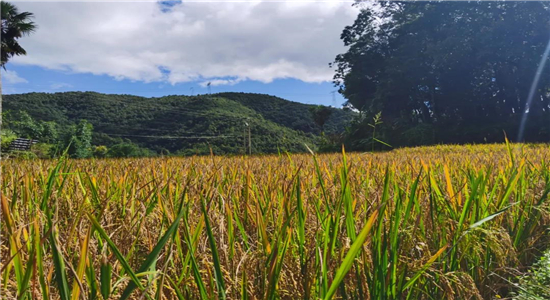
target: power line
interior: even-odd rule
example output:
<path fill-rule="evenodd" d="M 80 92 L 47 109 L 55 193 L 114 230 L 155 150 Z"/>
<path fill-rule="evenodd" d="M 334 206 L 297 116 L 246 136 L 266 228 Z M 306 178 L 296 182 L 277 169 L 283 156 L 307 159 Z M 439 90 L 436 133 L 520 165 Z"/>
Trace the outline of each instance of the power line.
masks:
<path fill-rule="evenodd" d="M 234 135 L 229 135 L 209 136 L 162 136 L 142 135 L 137 135 L 117 134 L 105 134 L 109 136 L 130 137 L 134 137 L 151 138 L 155 138 L 176 139 L 209 139 L 222 138 L 239 137 Z"/>
<path fill-rule="evenodd" d="M 185 134 L 204 134 L 204 132 L 200 132 L 182 131 L 174 128 L 170 129 L 145 128 L 141 127 L 121 126 L 116 126 L 116 129 L 132 129 L 138 131 L 147 131 L 166 132 L 170 132 L 174 133 L 175 132 Z M 100 124 L 95 125 L 99 127 L 113 126 L 113 124 L 107 123 L 102 123 Z M 156 122 L 158 123 L 154 123 L 152 124 L 157 124 L 161 122 Z M 150 126 L 150 123 L 146 124 Z"/>

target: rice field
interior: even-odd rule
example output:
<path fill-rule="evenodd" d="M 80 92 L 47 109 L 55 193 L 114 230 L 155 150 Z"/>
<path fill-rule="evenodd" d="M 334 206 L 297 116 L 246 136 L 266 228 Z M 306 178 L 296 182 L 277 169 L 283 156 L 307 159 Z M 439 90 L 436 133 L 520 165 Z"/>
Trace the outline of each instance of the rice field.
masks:
<path fill-rule="evenodd" d="M 507 296 L 516 280 L 550 245 L 550 208 L 548 197 L 550 190 L 550 147 L 546 145 L 504 145 L 440 146 L 402 149 L 384 153 L 303 154 L 239 157 L 144 158 L 140 159 L 2 161 L 1 282 L 0 293 L 3 299 L 389 299 L 489 299 Z"/>

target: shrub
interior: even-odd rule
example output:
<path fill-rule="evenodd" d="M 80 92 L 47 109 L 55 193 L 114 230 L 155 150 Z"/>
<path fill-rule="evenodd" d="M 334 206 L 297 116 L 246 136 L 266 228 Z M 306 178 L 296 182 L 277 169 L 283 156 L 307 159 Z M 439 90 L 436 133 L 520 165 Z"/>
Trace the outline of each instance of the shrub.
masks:
<path fill-rule="evenodd" d="M 47 159 L 48 158 L 52 158 L 54 154 L 55 148 L 55 146 L 51 144 L 45 143 L 39 143 L 32 145 L 30 152 L 31 152 L 35 154 L 37 158 Z"/>
<path fill-rule="evenodd" d="M 106 146 L 102 145 L 94 147 L 93 154 L 94 157 L 98 157 L 101 158 L 106 157 L 109 150 Z"/>
<path fill-rule="evenodd" d="M 9 147 L 13 141 L 17 138 L 17 135 L 12 131 L 8 129 L 2 129 L 0 133 L 0 137 L 1 151 L 2 153 L 6 153 L 8 151 Z"/>
<path fill-rule="evenodd" d="M 125 157 L 134 157 L 151 156 L 152 154 L 150 150 L 142 148 L 135 144 L 127 142 L 123 142 L 125 143 L 120 143 L 113 146 L 107 151 L 106 156 L 116 158 Z"/>

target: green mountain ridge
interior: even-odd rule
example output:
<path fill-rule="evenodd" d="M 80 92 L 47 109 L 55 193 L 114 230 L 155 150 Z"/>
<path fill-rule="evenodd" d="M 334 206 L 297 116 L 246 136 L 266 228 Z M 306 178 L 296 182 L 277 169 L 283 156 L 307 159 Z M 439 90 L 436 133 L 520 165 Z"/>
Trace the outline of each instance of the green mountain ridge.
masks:
<path fill-rule="evenodd" d="M 211 148 L 216 154 L 243 153 L 248 139 L 248 124 L 250 128 L 252 153 L 275 153 L 279 151 L 302 152 L 306 150 L 304 144 L 314 148 L 321 130 L 328 134 L 342 133 L 352 113 L 341 109 L 331 108 L 331 114 L 322 129 L 314 120 L 310 111 L 313 106 L 263 94 L 239 93 L 222 93 L 210 95 L 186 96 L 169 96 L 149 98 L 129 95 L 105 94 L 93 92 L 65 92 L 61 93 L 33 93 L 4 95 L 4 105 L 6 125 L 9 129 L 9 121 L 11 117 L 25 111 L 36 121 L 54 121 L 61 133 L 85 118 L 94 128 L 92 143 L 109 147 L 122 142 L 131 142 L 158 153 L 197 154 L 208 154 Z"/>

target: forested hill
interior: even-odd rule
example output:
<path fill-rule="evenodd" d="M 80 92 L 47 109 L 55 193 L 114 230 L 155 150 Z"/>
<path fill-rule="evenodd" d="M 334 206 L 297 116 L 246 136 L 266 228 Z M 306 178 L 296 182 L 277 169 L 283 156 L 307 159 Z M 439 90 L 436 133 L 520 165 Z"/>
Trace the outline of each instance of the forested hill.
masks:
<path fill-rule="evenodd" d="M 5 128 L 10 129 L 21 135 L 32 138 L 41 138 L 31 130 L 21 129 L 21 119 L 25 111 L 35 122 L 49 122 L 55 125 L 55 130 L 62 136 L 82 120 L 86 120 L 93 125 L 92 145 L 104 145 L 108 147 L 122 143 L 132 143 L 157 153 L 172 153 L 183 154 L 208 153 L 211 147 L 216 153 L 242 153 L 248 137 L 248 123 L 250 128 L 253 153 L 274 153 L 278 151 L 305 151 L 304 142 L 313 147 L 322 130 L 326 133 L 344 132 L 346 122 L 351 118 L 351 113 L 331 107 L 331 113 L 323 127 L 314 121 L 311 111 L 312 106 L 262 94 L 236 93 L 227 93 L 193 96 L 168 96 L 157 98 L 149 98 L 127 95 L 104 94 L 92 92 L 66 92 L 64 93 L 35 93 L 4 95 L 4 112 Z"/>

